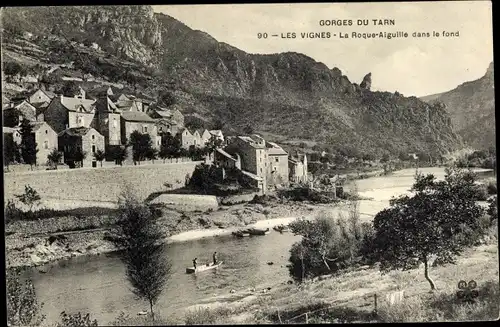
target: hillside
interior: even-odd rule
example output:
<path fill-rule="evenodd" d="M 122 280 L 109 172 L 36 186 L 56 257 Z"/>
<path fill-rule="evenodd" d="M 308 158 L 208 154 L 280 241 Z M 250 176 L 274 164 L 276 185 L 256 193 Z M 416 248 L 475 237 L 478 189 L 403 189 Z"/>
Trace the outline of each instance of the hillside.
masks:
<path fill-rule="evenodd" d="M 433 154 L 442 153 L 461 147 L 461 139 L 453 132 L 449 116 L 442 106 L 428 104 L 414 97 L 407 98 L 398 93 L 372 92 L 368 83 L 354 84 L 337 68 L 331 69 L 307 56 L 291 52 L 268 55 L 250 54 L 216 40 L 206 33 L 193 30 L 170 16 L 153 13 L 152 8 L 147 6 L 94 7 L 58 7 L 6 8 L 3 13 L 5 60 L 18 62 L 31 67 L 38 67 L 41 75 L 47 75 L 47 67 L 74 61 L 72 70 L 83 76 L 89 73 L 103 81 L 117 82 L 153 96 L 170 89 L 189 121 L 210 127 L 222 122 L 226 129 L 235 132 L 252 131 L 274 136 L 279 140 L 312 141 L 333 150 L 351 148 L 375 154 L 425 151 Z M 90 46 L 93 41 L 101 48 L 95 51 Z M 48 83 L 54 83 L 50 77 Z"/>
<path fill-rule="evenodd" d="M 461 84 L 454 89 L 443 93 L 422 97 L 421 100 L 431 103 L 440 102 L 444 103 L 451 117 L 455 130 L 469 145 L 480 149 L 484 149 L 495 145 L 495 115 L 494 82 L 494 67 L 492 62 L 488 68 L 485 75 L 479 79 Z"/>

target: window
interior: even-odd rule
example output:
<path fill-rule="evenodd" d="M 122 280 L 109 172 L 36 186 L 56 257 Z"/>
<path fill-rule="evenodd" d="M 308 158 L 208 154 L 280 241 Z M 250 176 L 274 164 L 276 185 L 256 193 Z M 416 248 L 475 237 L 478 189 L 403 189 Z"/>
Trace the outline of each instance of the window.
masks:
<path fill-rule="evenodd" d="M 163 128 L 161 127 L 159 127 L 159 131 L 162 132 L 163 130 Z"/>
<path fill-rule="evenodd" d="M 260 172 L 262 173 L 262 168 L 260 168 Z"/>
<path fill-rule="evenodd" d="M 48 149 L 48 141 L 44 141 L 44 149 Z"/>
<path fill-rule="evenodd" d="M 96 139 L 95 138 L 95 135 L 92 135 L 92 140 Z"/>
<path fill-rule="evenodd" d="M 95 153 L 96 152 L 96 148 L 95 145 L 92 145 L 92 153 Z"/>
<path fill-rule="evenodd" d="M 144 126 L 144 133 L 147 133 L 147 126 Z"/>
<path fill-rule="evenodd" d="M 48 134 L 48 130 L 45 130 L 45 134 Z"/>
<path fill-rule="evenodd" d="M 275 159 L 275 162 L 279 162 L 279 158 L 277 156 Z"/>
<path fill-rule="evenodd" d="M 116 118 L 113 118 L 113 127 L 116 128 L 117 128 L 117 122 Z"/>

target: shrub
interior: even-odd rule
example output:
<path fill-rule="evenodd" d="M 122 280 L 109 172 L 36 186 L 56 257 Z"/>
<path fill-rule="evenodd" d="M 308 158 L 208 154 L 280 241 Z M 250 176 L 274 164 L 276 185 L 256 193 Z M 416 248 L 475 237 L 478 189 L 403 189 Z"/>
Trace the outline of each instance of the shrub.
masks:
<path fill-rule="evenodd" d="M 312 277 L 335 272 L 346 268 L 351 265 L 360 263 L 362 258 L 361 254 L 363 245 L 370 242 L 367 239 L 371 237 L 372 233 L 368 224 L 361 224 L 359 220 L 359 212 L 357 203 L 351 203 L 351 205 L 347 219 L 341 216 L 336 220 L 332 217 L 328 217 L 323 215 L 317 217 L 314 221 L 310 221 L 303 219 L 299 219 L 291 223 L 289 227 L 294 234 L 303 236 L 302 240 L 292 245 L 290 259 L 291 264 L 288 266 L 290 274 L 295 280 L 300 282 Z"/>
<path fill-rule="evenodd" d="M 497 184 L 496 180 L 492 181 L 489 181 L 487 184 L 487 192 L 490 196 L 491 195 L 497 194 Z"/>
<path fill-rule="evenodd" d="M 30 278 L 23 278 L 23 273 L 22 269 L 12 268 L 6 270 L 7 303 L 7 321 L 9 326 L 39 326 L 46 317 L 40 313 L 43 305 L 38 303 L 34 286 Z"/>
<path fill-rule="evenodd" d="M 477 185 L 476 184 L 474 198 L 475 196 L 476 201 L 485 201 L 487 200 L 489 196 L 487 188 L 487 186 L 483 184 L 479 184 L 481 185 Z"/>
<path fill-rule="evenodd" d="M 495 196 L 488 200 L 489 206 L 487 210 L 487 212 L 490 216 L 492 220 L 497 220 L 497 206 L 498 208 L 497 201 L 497 197 L 495 194 Z"/>
<path fill-rule="evenodd" d="M 203 308 L 199 308 L 195 310 L 186 313 L 185 318 L 185 325 L 205 325 L 210 324 L 212 325 L 228 323 L 229 318 L 231 314 L 231 310 L 227 308 L 219 307 L 215 309 Z"/>
<path fill-rule="evenodd" d="M 75 314 L 67 314 L 64 310 L 61 314 L 61 323 L 57 323 L 57 327 L 85 327 L 98 326 L 97 320 L 91 320 L 90 315 L 91 314 L 87 314 L 83 317 L 80 312 L 79 312 Z"/>

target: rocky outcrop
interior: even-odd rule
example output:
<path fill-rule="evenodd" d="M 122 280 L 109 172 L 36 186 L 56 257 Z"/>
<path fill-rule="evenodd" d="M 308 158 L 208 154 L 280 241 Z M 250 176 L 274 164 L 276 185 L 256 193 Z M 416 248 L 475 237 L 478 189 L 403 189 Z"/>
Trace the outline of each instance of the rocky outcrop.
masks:
<path fill-rule="evenodd" d="M 433 104 L 442 103 L 445 107 L 451 117 L 451 121 L 454 129 L 470 146 L 481 149 L 485 149 L 496 145 L 495 132 L 495 105 L 494 82 L 494 62 L 490 63 L 484 76 L 476 80 L 464 83 L 458 86 L 454 89 L 444 93 L 422 97 L 422 100 Z"/>
<path fill-rule="evenodd" d="M 371 73 L 368 73 L 363 79 L 360 85 L 361 88 L 363 89 L 370 90 L 371 86 L 371 81 L 372 83 L 371 77 Z"/>

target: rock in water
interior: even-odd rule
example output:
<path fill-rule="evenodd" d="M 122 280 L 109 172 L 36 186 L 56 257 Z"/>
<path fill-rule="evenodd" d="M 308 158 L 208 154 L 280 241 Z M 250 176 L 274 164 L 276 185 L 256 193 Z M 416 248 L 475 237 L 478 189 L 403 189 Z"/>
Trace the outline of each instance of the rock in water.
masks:
<path fill-rule="evenodd" d="M 364 76 L 362 83 L 361 81 L 360 87 L 363 89 L 370 90 L 371 86 L 371 72 Z"/>

